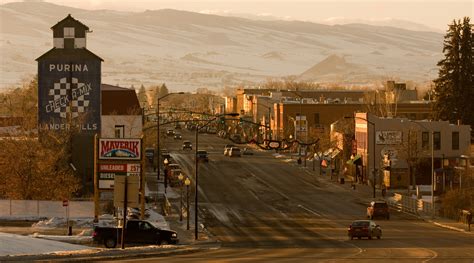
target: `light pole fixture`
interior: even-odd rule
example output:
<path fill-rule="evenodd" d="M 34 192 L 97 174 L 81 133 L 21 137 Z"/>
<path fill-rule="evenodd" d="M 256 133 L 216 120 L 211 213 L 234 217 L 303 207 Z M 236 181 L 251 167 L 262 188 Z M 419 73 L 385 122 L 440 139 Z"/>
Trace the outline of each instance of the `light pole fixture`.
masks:
<path fill-rule="evenodd" d="M 180 183 L 180 222 L 182 222 L 183 216 L 183 211 L 182 213 L 183 207 L 183 181 L 184 177 L 182 173 L 181 172 L 178 176 L 178 179 Z"/>
<path fill-rule="evenodd" d="M 376 198 L 376 177 L 375 158 L 376 154 L 375 153 L 376 133 L 375 123 L 368 120 L 368 119 L 360 117 L 354 116 L 346 116 L 343 118 L 348 119 L 359 119 L 364 120 L 369 124 L 373 126 L 373 134 L 372 138 L 373 140 L 372 147 L 372 151 L 373 159 L 372 157 L 373 171 L 373 198 Z M 368 135 L 368 126 L 367 128 L 367 137 Z"/>
<path fill-rule="evenodd" d="M 188 179 L 190 178 L 186 178 L 184 182 L 184 183 L 186 186 L 186 195 L 187 203 L 186 207 L 187 223 L 187 230 L 191 229 L 190 228 L 189 220 L 190 216 L 189 211 L 190 211 L 189 196 L 189 187 L 191 183 L 192 182 Z"/>
<path fill-rule="evenodd" d="M 160 148 L 160 104 L 160 100 L 161 100 L 171 95 L 176 94 L 184 94 L 184 92 L 176 92 L 174 93 L 169 93 L 161 97 L 158 97 L 157 100 L 156 110 L 157 120 L 157 154 L 156 152 L 157 158 L 157 180 L 159 180 L 160 176 L 160 155 L 161 157 Z"/>
<path fill-rule="evenodd" d="M 237 113 L 227 113 L 225 114 L 220 114 L 209 120 L 201 126 L 197 126 L 195 132 L 195 216 L 195 240 L 198 240 L 198 177 L 199 173 L 198 172 L 199 168 L 198 149 L 199 148 L 198 139 L 199 130 L 206 127 L 208 125 L 212 122 L 221 117 L 226 116 L 236 117 L 240 115 Z"/>
<path fill-rule="evenodd" d="M 167 158 L 165 158 L 165 160 L 163 162 L 165 167 L 164 172 L 164 187 L 165 193 L 167 192 L 167 188 L 168 174 L 168 167 L 167 169 L 169 162 Z"/>

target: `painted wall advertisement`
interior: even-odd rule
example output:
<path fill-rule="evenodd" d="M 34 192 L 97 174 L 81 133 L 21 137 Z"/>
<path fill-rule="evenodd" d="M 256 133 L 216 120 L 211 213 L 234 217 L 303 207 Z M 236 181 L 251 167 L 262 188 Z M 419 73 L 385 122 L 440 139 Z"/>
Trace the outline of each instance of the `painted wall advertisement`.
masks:
<path fill-rule="evenodd" d="M 400 131 L 376 131 L 376 144 L 398 144 L 402 143 L 402 132 Z"/>
<path fill-rule="evenodd" d="M 94 132 L 100 130 L 100 105 L 101 91 L 100 87 L 101 83 L 101 61 L 98 59 L 79 59 L 71 61 L 66 61 L 63 59 L 55 58 L 47 59 L 45 58 L 38 61 L 38 108 L 40 128 L 44 130 L 66 130 L 70 128 L 71 123 L 78 125 L 83 132 Z"/>
<path fill-rule="evenodd" d="M 99 139 L 99 143 L 98 147 L 99 153 L 99 159 L 104 160 L 141 160 L 141 139 L 123 139 L 113 138 L 111 139 Z"/>

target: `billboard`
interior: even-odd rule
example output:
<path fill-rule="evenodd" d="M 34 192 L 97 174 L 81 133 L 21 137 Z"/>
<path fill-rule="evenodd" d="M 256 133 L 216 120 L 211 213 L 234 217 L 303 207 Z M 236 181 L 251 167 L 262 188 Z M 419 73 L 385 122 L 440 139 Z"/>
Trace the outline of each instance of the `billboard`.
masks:
<path fill-rule="evenodd" d="M 99 153 L 98 152 L 99 159 L 104 160 L 141 160 L 141 139 L 122 139 L 114 138 L 112 139 L 99 139 L 99 143 L 98 147 Z"/>
<path fill-rule="evenodd" d="M 49 52 L 38 59 L 38 106 L 39 128 L 43 130 L 68 130 L 71 125 L 78 126 L 82 132 L 87 132 L 94 133 L 100 131 L 101 71 L 101 60 L 83 50 L 76 49 L 69 51 L 61 51 Z"/>

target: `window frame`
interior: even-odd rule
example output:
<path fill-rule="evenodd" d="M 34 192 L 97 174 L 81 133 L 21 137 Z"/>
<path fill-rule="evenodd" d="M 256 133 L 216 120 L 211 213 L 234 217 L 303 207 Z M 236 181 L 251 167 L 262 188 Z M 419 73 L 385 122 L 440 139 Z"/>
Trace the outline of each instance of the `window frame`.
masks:
<path fill-rule="evenodd" d="M 114 137 L 117 138 L 124 138 L 125 132 L 125 125 L 115 125 L 114 130 Z M 119 132 L 119 134 L 116 133 Z"/>

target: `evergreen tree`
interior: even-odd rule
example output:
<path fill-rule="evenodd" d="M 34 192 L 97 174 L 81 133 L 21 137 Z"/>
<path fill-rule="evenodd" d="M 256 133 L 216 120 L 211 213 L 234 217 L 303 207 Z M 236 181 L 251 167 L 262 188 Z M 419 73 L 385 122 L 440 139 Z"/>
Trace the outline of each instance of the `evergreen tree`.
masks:
<path fill-rule="evenodd" d="M 138 93 L 138 98 L 140 105 L 141 108 L 147 108 L 148 106 L 148 99 L 144 85 L 141 85 L 141 86 Z"/>
<path fill-rule="evenodd" d="M 474 48 L 472 35 L 473 33 L 470 22 L 470 18 L 465 17 L 461 26 L 460 24 L 461 29 L 460 56 L 460 85 L 461 95 L 459 99 L 463 102 L 462 103 L 463 107 L 461 113 L 461 119 L 463 124 L 469 124 L 474 125 L 474 104 L 471 102 L 474 102 L 474 84 L 473 49 Z"/>
<path fill-rule="evenodd" d="M 443 53 L 445 54 L 445 58 L 438 62 L 439 70 L 438 77 L 435 81 L 435 99 L 436 97 L 435 108 L 438 119 L 447 120 L 454 123 L 460 116 L 460 110 L 463 106 L 459 104 L 460 90 L 460 42 L 461 42 L 460 27 L 459 23 L 454 20 L 452 24 L 450 25 L 444 38 L 444 42 Z"/>
<path fill-rule="evenodd" d="M 159 97 L 162 97 L 168 94 L 169 92 L 167 87 L 166 84 L 163 83 L 160 88 L 159 93 Z"/>

